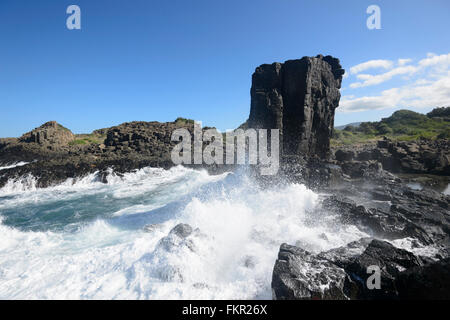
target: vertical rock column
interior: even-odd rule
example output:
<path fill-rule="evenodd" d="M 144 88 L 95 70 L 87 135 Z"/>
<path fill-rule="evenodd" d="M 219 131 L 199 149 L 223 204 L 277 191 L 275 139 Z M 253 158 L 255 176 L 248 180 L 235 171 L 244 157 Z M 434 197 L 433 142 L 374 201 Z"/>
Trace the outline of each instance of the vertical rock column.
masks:
<path fill-rule="evenodd" d="M 251 100 L 251 107 L 249 119 L 249 127 L 254 128 L 280 129 L 280 151 L 283 156 L 317 156 L 321 158 L 327 158 L 329 154 L 331 136 L 334 124 L 334 113 L 339 104 L 341 83 L 344 72 L 337 58 L 319 55 L 315 57 L 306 57 L 296 60 L 290 60 L 283 63 L 264 64 L 256 68 L 255 72 L 252 77 Z"/>

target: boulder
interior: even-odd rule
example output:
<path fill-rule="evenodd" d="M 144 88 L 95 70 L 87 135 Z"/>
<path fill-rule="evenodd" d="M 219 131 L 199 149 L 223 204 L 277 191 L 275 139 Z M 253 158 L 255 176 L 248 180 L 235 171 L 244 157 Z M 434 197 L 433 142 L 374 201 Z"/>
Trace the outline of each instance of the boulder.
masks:
<path fill-rule="evenodd" d="M 331 299 L 335 300 L 348 299 L 344 292 L 344 286 L 347 279 L 347 275 L 343 269 L 332 263 L 309 252 L 298 247 L 282 244 L 278 256 L 273 272 L 272 283 L 273 298 L 279 300 L 284 300 L 325 299 Z"/>
<path fill-rule="evenodd" d="M 186 224 L 178 224 L 171 230 L 169 234 L 174 235 L 175 235 L 181 238 L 185 238 L 192 234 L 193 233 L 193 229 L 190 225 Z"/>
<path fill-rule="evenodd" d="M 391 244 L 387 242 L 373 239 L 362 254 L 354 258 L 351 262 L 344 266 L 346 272 L 357 285 L 358 289 L 353 291 L 356 293 L 352 298 L 359 299 L 397 299 L 399 294 L 396 284 L 396 280 L 400 273 L 412 267 L 422 266 L 423 262 L 411 252 L 401 249 L 395 247 Z M 380 289 L 372 289 L 368 288 L 367 283 L 368 277 L 372 275 L 368 271 L 370 266 L 377 266 L 381 272 L 380 279 Z"/>
<path fill-rule="evenodd" d="M 357 299 L 361 300 L 392 299 L 448 299 L 450 295 L 450 258 L 438 262 L 425 258 L 419 257 L 408 251 L 394 246 L 387 242 L 369 238 L 364 238 L 342 247 L 316 254 L 311 253 L 299 247 L 282 244 L 273 270 L 272 281 L 273 298 L 281 300 L 288 299 Z M 374 273 L 375 269 L 379 270 L 380 288 L 368 286 L 369 279 Z"/>
<path fill-rule="evenodd" d="M 173 252 L 179 250 L 184 247 L 185 247 L 192 251 L 195 251 L 194 243 L 190 237 L 193 233 L 193 229 L 190 225 L 184 224 L 179 224 L 172 228 L 167 236 L 161 238 L 157 246 L 157 249 L 161 249 L 169 252 Z"/>
<path fill-rule="evenodd" d="M 354 152 L 350 150 L 349 151 L 338 149 L 335 153 L 335 157 L 337 161 L 351 161 L 355 158 L 355 154 Z"/>

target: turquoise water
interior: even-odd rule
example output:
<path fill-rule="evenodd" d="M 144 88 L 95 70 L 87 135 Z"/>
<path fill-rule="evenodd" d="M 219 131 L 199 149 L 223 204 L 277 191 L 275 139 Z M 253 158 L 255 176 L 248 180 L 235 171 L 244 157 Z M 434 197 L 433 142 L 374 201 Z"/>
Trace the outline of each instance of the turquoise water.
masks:
<path fill-rule="evenodd" d="M 203 184 L 194 173 L 185 175 L 173 170 L 173 177 L 167 177 L 166 172 L 162 170 L 145 169 L 139 177 L 129 175 L 129 180 L 122 181 L 116 177 L 111 177 L 108 185 L 99 182 L 94 175 L 79 181 L 74 186 L 70 183 L 53 188 L 8 194 L 5 189 L 4 196 L 0 191 L 0 208 L 4 225 L 13 227 L 23 231 L 54 231 L 59 232 L 63 231 L 70 232 L 77 231 L 83 226 L 97 219 L 106 219 L 113 224 L 123 212 L 129 211 L 133 213 L 149 210 L 160 207 L 180 197 L 193 189 Z M 120 182 L 114 185 L 114 181 Z"/>

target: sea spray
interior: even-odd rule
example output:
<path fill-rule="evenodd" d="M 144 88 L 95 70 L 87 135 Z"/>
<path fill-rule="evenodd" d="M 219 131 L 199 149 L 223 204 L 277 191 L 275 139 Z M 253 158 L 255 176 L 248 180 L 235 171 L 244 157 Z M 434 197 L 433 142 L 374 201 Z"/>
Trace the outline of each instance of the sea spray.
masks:
<path fill-rule="evenodd" d="M 0 171 L 3 170 L 9 169 L 17 167 L 24 166 L 30 163 L 28 162 L 21 161 L 19 162 L 4 166 L 0 166 Z"/>
<path fill-rule="evenodd" d="M 170 170 L 145 168 L 122 176 L 110 174 L 107 185 L 95 180 L 93 176 L 44 189 L 17 190 L 0 196 L 0 214 L 2 221 L 0 228 L 0 298 L 83 299 L 271 299 L 270 285 L 272 269 L 281 242 L 296 244 L 315 252 L 343 245 L 366 235 L 355 227 L 339 225 L 334 216 L 321 214 L 317 209 L 319 196 L 301 184 L 287 184 L 282 186 L 263 188 L 246 175 L 233 173 L 210 177 L 206 172 L 177 167 Z M 195 231 L 186 238 L 178 238 L 169 232 L 180 223 L 189 224 Z M 151 229 L 143 230 L 148 224 L 156 227 Z"/>
<path fill-rule="evenodd" d="M 9 179 L 5 185 L 0 189 L 0 196 L 4 196 L 23 192 L 36 190 L 37 183 L 37 179 L 33 176 L 30 174 L 28 174 L 15 179 Z"/>

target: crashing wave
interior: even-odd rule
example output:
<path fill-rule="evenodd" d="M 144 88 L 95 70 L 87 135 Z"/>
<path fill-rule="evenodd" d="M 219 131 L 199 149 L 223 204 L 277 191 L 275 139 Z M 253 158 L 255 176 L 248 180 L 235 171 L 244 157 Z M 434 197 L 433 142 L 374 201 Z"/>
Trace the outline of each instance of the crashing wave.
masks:
<path fill-rule="evenodd" d="M 366 235 L 355 227 L 338 224 L 333 216 L 317 215 L 318 195 L 301 184 L 290 184 L 266 189 L 261 187 L 244 174 L 228 174 L 212 176 L 205 172 L 179 167 L 168 170 L 147 168 L 123 175 L 109 174 L 105 184 L 97 180 L 95 174 L 81 179 L 69 180 L 57 186 L 43 189 L 34 189 L 28 185 L 0 202 L 0 215 L 4 216 L 0 229 L 0 298 L 116 299 L 271 299 L 270 278 L 280 243 L 300 244 L 304 247 L 317 252 L 343 245 Z M 171 230 L 180 223 L 191 226 L 194 231 L 184 238 L 175 236 Z M 27 282 L 19 280 L 26 276 Z"/>
<path fill-rule="evenodd" d="M 0 171 L 3 170 L 9 169 L 17 167 L 24 166 L 28 164 L 29 164 L 29 162 L 25 162 L 22 161 L 9 165 L 1 167 L 0 165 Z"/>

